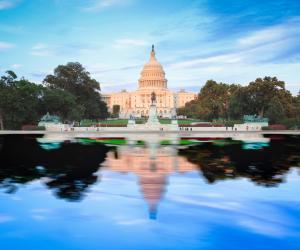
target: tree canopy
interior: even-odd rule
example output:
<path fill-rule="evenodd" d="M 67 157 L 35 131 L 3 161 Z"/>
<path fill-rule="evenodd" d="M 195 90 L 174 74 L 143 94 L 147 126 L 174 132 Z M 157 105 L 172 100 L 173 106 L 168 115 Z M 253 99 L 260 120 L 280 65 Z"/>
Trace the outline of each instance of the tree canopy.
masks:
<path fill-rule="evenodd" d="M 66 65 L 61 65 L 56 68 L 53 75 L 48 75 L 45 79 L 43 85 L 33 83 L 23 78 L 19 79 L 14 71 L 7 71 L 4 75 L 0 77 L 0 129 L 18 129 L 27 124 L 37 124 L 40 118 L 48 112 L 53 115 L 59 116 L 63 122 L 67 122 L 80 121 L 84 119 L 102 119 L 107 117 L 108 113 L 106 105 L 101 99 L 100 90 L 100 85 L 96 80 L 91 78 L 88 72 L 84 69 L 82 65 L 78 63 L 69 63 Z"/>
<path fill-rule="evenodd" d="M 52 89 L 60 89 L 68 92 L 74 96 L 76 101 L 77 106 L 77 110 L 82 113 L 76 115 L 83 118 L 88 119 L 94 119 L 105 118 L 108 116 L 106 104 L 101 99 L 100 92 L 100 84 L 96 80 L 91 78 L 89 73 L 80 63 L 76 62 L 71 62 L 64 65 L 60 65 L 54 69 L 54 75 L 47 75 L 43 82 L 48 87 Z"/>
<path fill-rule="evenodd" d="M 300 94 L 296 97 L 292 95 L 289 91 L 285 89 L 285 82 L 279 80 L 275 77 L 266 77 L 262 78 L 258 78 L 254 81 L 250 82 L 247 86 L 243 86 L 235 84 L 218 83 L 209 79 L 201 89 L 196 100 L 194 100 L 186 104 L 185 107 L 178 109 L 178 114 L 185 115 L 190 117 L 208 121 L 217 120 L 241 120 L 244 115 L 257 115 L 269 118 L 271 123 L 290 123 L 292 118 L 294 124 L 300 124 L 300 117 L 299 112 L 300 104 Z"/>

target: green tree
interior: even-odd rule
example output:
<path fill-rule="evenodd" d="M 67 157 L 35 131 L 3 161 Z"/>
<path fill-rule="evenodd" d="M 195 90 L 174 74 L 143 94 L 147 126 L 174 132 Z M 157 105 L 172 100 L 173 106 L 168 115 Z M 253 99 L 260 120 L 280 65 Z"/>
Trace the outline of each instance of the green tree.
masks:
<path fill-rule="evenodd" d="M 77 105 L 83 108 L 83 114 L 81 118 L 89 119 L 93 119 L 106 118 L 108 115 L 106 104 L 101 100 L 100 91 L 100 84 L 96 80 L 91 78 L 89 73 L 80 63 L 74 62 L 76 63 L 70 62 L 65 65 L 59 65 L 54 71 L 54 75 L 47 75 L 43 82 L 47 86 L 51 88 L 56 88 L 68 91 L 75 96 Z"/>
<path fill-rule="evenodd" d="M 16 74 L 12 71 L 6 71 L 6 75 L 1 76 L 0 81 L 0 129 L 3 130 L 4 128 L 4 114 L 7 109 L 7 95 L 9 94 L 8 89 L 14 82 L 17 77 Z"/>
<path fill-rule="evenodd" d="M 82 106 L 76 104 L 76 100 L 75 96 L 68 92 L 61 89 L 45 88 L 43 90 L 42 104 L 40 108 L 40 113 L 45 115 L 48 111 L 51 114 L 59 116 L 62 120 L 63 121 L 67 122 L 69 121 L 80 120 L 83 114 L 83 107 L 80 107 Z"/>
<path fill-rule="evenodd" d="M 255 113 L 252 102 L 248 87 L 241 87 L 241 86 L 237 88 L 237 89 L 232 95 L 230 99 L 229 106 L 229 115 L 231 119 L 242 119 L 244 114 L 250 114 L 254 115 Z"/>
<path fill-rule="evenodd" d="M 228 119 L 229 115 L 229 110 L 230 98 L 233 93 L 238 89 L 238 85 L 232 84 L 218 83 L 212 80 L 208 80 L 204 86 L 201 89 L 197 99 L 191 102 L 187 103 L 183 109 L 179 109 L 179 114 L 184 114 L 196 118 L 210 120 L 223 118 L 221 119 Z"/>
<path fill-rule="evenodd" d="M 8 71 L 6 75 L 1 77 L 0 98 L 0 113 L 1 127 L 4 128 L 15 129 L 19 128 L 24 124 L 29 124 L 36 123 L 39 117 L 39 109 L 40 99 L 42 91 L 42 86 L 34 84 L 23 78 L 18 81 L 16 75 L 13 71 Z"/>
<path fill-rule="evenodd" d="M 278 97 L 274 97 L 270 102 L 268 106 L 268 108 L 265 113 L 265 117 L 269 118 L 269 122 L 272 124 L 279 123 L 283 121 L 286 116 L 285 115 L 285 111 L 283 106 L 279 98 Z"/>
<path fill-rule="evenodd" d="M 120 112 L 120 105 L 113 105 L 112 113 L 113 117 L 118 117 Z"/>
<path fill-rule="evenodd" d="M 266 110 L 267 110 L 271 100 L 276 96 L 280 94 L 278 93 L 284 90 L 285 90 L 285 83 L 284 81 L 280 81 L 275 77 L 264 77 L 263 79 L 261 78 L 257 78 L 254 82 L 250 82 L 248 88 L 251 100 L 252 105 L 254 105 L 254 110 L 255 108 L 256 113 L 262 117 L 264 116 Z"/>
<path fill-rule="evenodd" d="M 300 117 L 300 90 L 297 97 L 296 96 L 294 103 L 296 104 L 294 104 L 296 108 L 296 115 L 299 119 Z"/>

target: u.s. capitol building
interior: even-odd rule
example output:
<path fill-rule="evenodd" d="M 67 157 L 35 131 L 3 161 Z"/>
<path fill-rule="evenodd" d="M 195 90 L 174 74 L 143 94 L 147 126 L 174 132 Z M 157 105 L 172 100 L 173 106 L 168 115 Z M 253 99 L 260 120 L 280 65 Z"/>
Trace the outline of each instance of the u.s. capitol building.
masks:
<path fill-rule="evenodd" d="M 196 98 L 197 94 L 182 90 L 178 92 L 173 92 L 168 89 L 167 84 L 167 80 L 165 77 L 165 73 L 161 64 L 157 60 L 155 56 L 154 45 L 152 48 L 149 61 L 144 66 L 141 72 L 137 90 L 132 92 L 128 92 L 125 90 L 116 93 L 102 94 L 102 99 L 106 102 L 110 112 L 112 112 L 114 105 L 120 105 L 120 112 L 119 116 L 123 118 L 127 118 L 131 116 L 138 117 L 146 117 L 149 113 L 149 107 L 151 103 L 151 94 L 154 92 L 156 96 L 157 112 L 160 117 L 166 117 L 170 118 L 172 115 L 172 110 L 175 108 L 183 107 L 186 103 Z"/>

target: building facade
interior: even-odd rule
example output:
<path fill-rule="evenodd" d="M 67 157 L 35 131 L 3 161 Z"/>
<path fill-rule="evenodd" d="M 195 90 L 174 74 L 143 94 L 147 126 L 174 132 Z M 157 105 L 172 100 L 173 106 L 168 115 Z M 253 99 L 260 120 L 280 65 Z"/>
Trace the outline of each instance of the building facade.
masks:
<path fill-rule="evenodd" d="M 106 103 L 111 113 L 115 105 L 120 107 L 120 111 L 119 116 L 123 118 L 129 118 L 130 116 L 139 117 L 147 117 L 149 113 L 149 107 L 151 103 L 151 95 L 153 91 L 156 96 L 157 111 L 160 117 L 171 118 L 173 110 L 177 108 L 182 107 L 188 102 L 195 99 L 198 95 L 196 93 L 192 93 L 182 90 L 178 92 L 173 92 L 168 89 L 167 84 L 167 80 L 162 65 L 157 60 L 155 55 L 154 46 L 152 48 L 149 61 L 143 66 L 138 83 L 138 89 L 132 92 L 128 92 L 125 90 L 116 93 L 102 94 L 102 98 Z"/>

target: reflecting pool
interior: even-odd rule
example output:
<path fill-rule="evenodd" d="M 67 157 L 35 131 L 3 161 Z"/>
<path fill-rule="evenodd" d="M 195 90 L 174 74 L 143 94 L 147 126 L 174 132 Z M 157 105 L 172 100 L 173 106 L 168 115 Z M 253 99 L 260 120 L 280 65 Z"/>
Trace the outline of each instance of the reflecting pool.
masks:
<path fill-rule="evenodd" d="M 268 135 L 257 138 L 238 136 L 234 138 L 168 138 L 139 136 L 135 138 L 75 138 L 63 136 L 44 135 L 1 135 L 0 141 L 0 249 L 153 249 L 271 249 L 300 250 L 300 136 L 292 135 Z"/>

